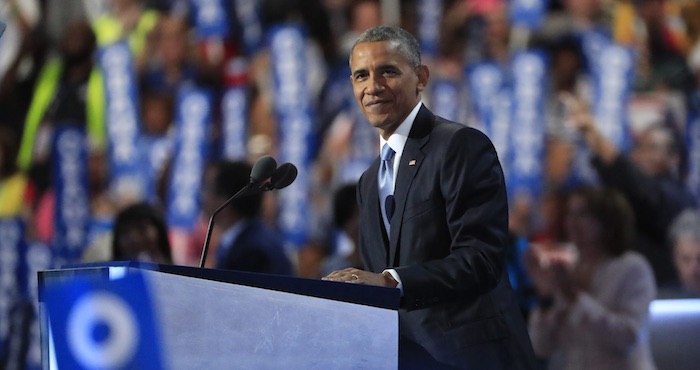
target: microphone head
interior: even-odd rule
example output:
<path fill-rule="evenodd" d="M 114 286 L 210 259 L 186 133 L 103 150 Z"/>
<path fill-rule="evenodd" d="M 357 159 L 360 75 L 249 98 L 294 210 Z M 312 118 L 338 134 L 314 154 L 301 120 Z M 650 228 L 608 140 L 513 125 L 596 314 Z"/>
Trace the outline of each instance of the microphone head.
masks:
<path fill-rule="evenodd" d="M 269 156 L 263 156 L 256 161 L 252 168 L 250 175 L 250 183 L 254 185 L 259 185 L 272 176 L 277 168 L 277 162 L 273 157 Z"/>
<path fill-rule="evenodd" d="M 271 177 L 271 183 L 275 189 L 280 189 L 284 188 L 288 186 L 295 181 L 298 173 L 296 166 L 291 163 L 284 163 L 278 168 L 274 171 Z"/>

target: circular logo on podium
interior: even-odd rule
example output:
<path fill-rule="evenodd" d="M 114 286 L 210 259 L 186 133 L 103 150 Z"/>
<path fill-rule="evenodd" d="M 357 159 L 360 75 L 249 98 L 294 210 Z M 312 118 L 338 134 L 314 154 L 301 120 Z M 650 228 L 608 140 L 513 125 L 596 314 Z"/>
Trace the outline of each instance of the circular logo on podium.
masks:
<path fill-rule="evenodd" d="M 84 295 L 78 300 L 68 316 L 67 323 L 68 346 L 76 359 L 81 365 L 87 368 L 93 368 L 108 369 L 121 368 L 133 359 L 139 342 L 139 331 L 136 319 L 128 304 L 116 295 L 106 292 L 97 292 Z"/>

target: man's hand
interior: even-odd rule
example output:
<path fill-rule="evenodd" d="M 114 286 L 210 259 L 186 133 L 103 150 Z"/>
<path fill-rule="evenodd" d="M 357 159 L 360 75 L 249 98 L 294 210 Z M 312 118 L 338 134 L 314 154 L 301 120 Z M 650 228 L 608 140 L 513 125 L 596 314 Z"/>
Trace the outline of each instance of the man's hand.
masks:
<path fill-rule="evenodd" d="M 355 268 L 346 268 L 346 269 L 334 271 L 321 279 L 324 280 L 371 285 L 389 287 L 396 287 L 398 283 L 394 279 L 387 271 L 387 273 L 379 274 L 366 271 Z"/>

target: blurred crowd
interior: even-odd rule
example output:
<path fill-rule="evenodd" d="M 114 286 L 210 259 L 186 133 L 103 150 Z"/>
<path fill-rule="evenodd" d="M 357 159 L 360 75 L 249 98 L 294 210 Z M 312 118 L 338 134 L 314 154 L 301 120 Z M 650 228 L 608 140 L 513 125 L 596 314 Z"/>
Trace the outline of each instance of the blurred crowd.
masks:
<path fill-rule="evenodd" d="M 535 351 L 554 368 L 570 368 L 572 359 L 601 362 L 610 368 L 645 368 L 648 348 L 636 347 L 648 315 L 648 304 L 655 298 L 700 296 L 700 3 L 693 0 L 555 0 L 543 2 L 540 16 L 525 17 L 514 9 L 538 2 L 493 0 L 392 1 L 370 0 L 2 0 L 0 18 L 8 26 L 0 41 L 0 221 L 0 236 L 12 221 L 21 224 L 22 239 L 11 246 L 6 238 L 0 241 L 0 269 L 11 265 L 8 248 L 44 248 L 50 256 L 36 268 L 49 268 L 61 263 L 136 260 L 198 266 L 205 238 L 211 247 L 204 266 L 318 278 L 338 268 L 361 265 L 357 251 L 358 215 L 355 202 L 355 183 L 378 154 L 378 135 L 359 112 L 352 94 L 347 57 L 354 40 L 365 28 L 393 22 L 414 33 L 424 45 L 423 62 L 430 67 L 432 84 L 448 82 L 457 87 L 448 95 L 430 88 L 422 99 L 432 111 L 496 135 L 477 102 L 481 93 L 466 87 L 471 68 L 488 63 L 506 72 L 516 54 L 536 50 L 546 59 L 539 141 L 542 148 L 535 192 L 509 191 L 511 244 L 508 269 L 524 315 L 528 316 Z M 304 88 L 292 92 L 307 117 L 298 179 L 291 187 L 235 201 L 218 216 L 210 236 L 206 234 L 209 218 L 216 208 L 248 183 L 251 165 L 268 154 L 282 162 L 295 160 L 293 121 L 287 118 L 283 81 L 300 80 Z M 617 103 L 599 99 L 602 90 L 591 77 L 597 65 L 583 38 L 591 30 L 634 55 L 626 79 L 629 92 L 616 96 Z M 9 303 L 2 305 L 0 330 L 0 364 L 31 364 L 29 319 Z M 187 91 L 206 91 L 210 98 L 202 136 L 182 124 Z M 122 144 L 144 154 L 133 166 L 146 163 L 150 191 L 117 181 L 129 177 L 129 167 L 116 162 Z M 105 68 L 121 59 L 104 51 L 121 42 L 128 50 L 128 103 L 114 99 L 120 87 Z M 273 32 L 291 26 L 303 36 L 300 67 L 272 46 Z M 174 214 L 174 195 L 193 179 L 191 223 Z M 66 213 L 83 215 L 85 235 L 68 254 L 60 255 L 69 239 Z M 613 124 L 629 135 L 622 142 L 607 134 L 601 121 L 610 120 L 599 113 L 606 105 L 619 104 L 622 114 Z M 66 194 L 70 171 L 81 174 L 85 207 Z M 519 149 L 517 139 L 501 146 L 494 140 L 506 170 Z M 284 208 L 296 204 L 283 197 L 291 192 L 302 199 L 298 220 L 289 220 Z M 59 146 L 76 145 L 81 155 L 63 162 L 56 158 Z M 601 340 L 626 354 L 624 361 L 592 348 Z M 59 134 L 68 128 L 80 134 L 63 145 Z M 24 355 L 9 352 L 10 332 L 19 343 Z M 227 99 L 231 91 L 242 91 L 242 99 L 232 108 Z M 21 289 L 3 285 L 3 295 L 21 297 Z M 191 150 L 202 152 L 197 166 L 191 166 Z M 520 122 L 513 118 L 503 132 L 515 132 Z M 227 123 L 236 115 L 243 117 L 236 131 Z M 304 226 L 303 233 L 283 229 L 288 224 Z M 503 80 L 523 78 L 503 72 Z M 196 149 L 185 146 L 196 135 Z M 133 115 L 134 132 L 125 128 Z M 600 81 L 624 78 L 604 75 Z"/>

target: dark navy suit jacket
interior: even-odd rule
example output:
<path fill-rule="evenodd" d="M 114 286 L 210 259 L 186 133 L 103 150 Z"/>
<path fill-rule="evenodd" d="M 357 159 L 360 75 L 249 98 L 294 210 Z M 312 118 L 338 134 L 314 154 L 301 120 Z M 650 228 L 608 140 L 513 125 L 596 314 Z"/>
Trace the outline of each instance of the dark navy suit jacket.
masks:
<path fill-rule="evenodd" d="M 424 347 L 438 361 L 454 366 L 472 369 L 534 369 L 535 360 L 525 323 L 514 296 L 505 268 L 508 224 L 508 208 L 503 173 L 492 142 L 480 131 L 435 116 L 426 107 L 422 107 L 415 120 L 401 157 L 394 192 L 396 207 L 391 222 L 391 237 L 388 241 L 380 213 L 377 180 L 379 158 L 361 177 L 358 189 L 358 200 L 361 214 L 360 239 L 361 254 L 367 270 L 380 273 L 387 268 L 395 268 L 403 284 L 402 307 L 399 312 L 401 336 Z"/>

